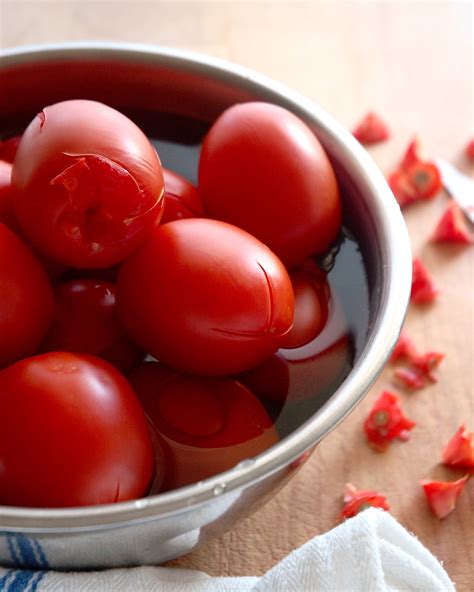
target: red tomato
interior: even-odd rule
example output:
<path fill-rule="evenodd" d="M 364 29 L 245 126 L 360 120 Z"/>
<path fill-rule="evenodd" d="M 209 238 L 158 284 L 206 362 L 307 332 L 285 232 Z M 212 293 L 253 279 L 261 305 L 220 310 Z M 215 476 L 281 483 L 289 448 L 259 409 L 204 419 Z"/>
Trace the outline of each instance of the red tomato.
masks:
<path fill-rule="evenodd" d="M 117 315 L 115 294 L 116 289 L 113 283 L 89 279 L 76 280 L 57 286 L 55 290 L 55 311 L 52 324 L 41 348 L 43 352 L 54 351 L 66 351 L 91 354 L 103 358 L 124 372 L 129 370 L 142 358 L 142 352 L 134 342 L 127 335 Z"/>
<path fill-rule="evenodd" d="M 305 345 L 313 340 L 320 334 L 328 319 L 330 291 L 325 275 L 314 262 L 309 261 L 301 268 L 290 273 L 295 301 L 294 323 L 292 328 L 282 341 L 281 348 L 296 348 Z"/>
<path fill-rule="evenodd" d="M 179 175 L 167 169 L 163 169 L 165 190 L 164 201 L 164 209 L 161 224 L 185 218 L 200 217 L 204 217 L 205 215 L 201 200 L 197 190 L 191 183 Z"/>
<path fill-rule="evenodd" d="M 162 212 L 163 179 L 161 165 L 156 152 L 143 132 L 124 115 L 105 105 L 93 101 L 73 100 L 46 107 L 31 123 L 22 137 L 13 168 L 12 181 L 16 214 L 21 226 L 33 244 L 45 254 L 67 265 L 84 268 L 107 267 L 127 257 L 146 239 L 152 227 L 158 223 Z"/>
<path fill-rule="evenodd" d="M 167 460 L 164 489 L 172 489 L 204 479 L 233 467 L 241 460 L 257 455 L 278 441 L 278 436 L 270 418 L 257 398 L 243 385 L 231 378 L 208 378 L 186 375 L 172 370 L 159 363 L 147 363 L 142 365 L 131 374 L 130 381 L 138 395 L 147 415 L 162 439 Z"/>
<path fill-rule="evenodd" d="M 33 354 L 39 346 L 47 331 L 52 318 L 53 310 L 53 294 L 47 277 L 41 265 L 27 246 L 10 230 L 4 224 L 0 224 L 0 368 L 14 362 L 23 357 Z"/>
<path fill-rule="evenodd" d="M 236 379 L 241 382 L 263 401 L 272 401 L 281 405 L 287 400 L 290 382 L 290 373 L 288 363 L 284 357 L 277 352 L 267 360 L 255 367 L 236 376 Z"/>
<path fill-rule="evenodd" d="M 277 350 L 282 338 L 291 327 L 293 320 L 293 294 L 289 277 L 283 265 L 273 253 L 255 238 L 234 226 L 213 220 L 195 218 L 172 222 L 159 227 L 144 247 L 126 261 L 120 270 L 117 299 L 120 314 L 126 328 L 138 344 L 157 359 L 178 369 L 198 374 L 216 375 L 236 373 L 257 365 Z"/>
<path fill-rule="evenodd" d="M 270 247 L 286 265 L 300 264 L 308 255 L 324 252 L 338 235 L 341 225 L 341 208 L 339 192 L 334 171 L 321 145 L 310 129 L 297 117 L 281 107 L 264 103 L 244 103 L 230 108 L 221 115 L 208 132 L 202 148 L 199 165 L 199 189 L 206 211 L 210 216 L 236 225 L 248 231 Z"/>
<path fill-rule="evenodd" d="M 60 507 L 90 505 L 115 502 L 140 497 L 146 493 L 153 474 L 153 453 L 145 416 L 132 389 L 124 377 L 109 364 L 92 356 L 56 352 L 25 359 L 0 372 L 0 472 L 0 504 L 36 507 Z"/>
<path fill-rule="evenodd" d="M 8 162 L 13 164 L 18 147 L 21 140 L 21 135 L 16 135 L 6 139 L 0 141 L 0 159 Z"/>

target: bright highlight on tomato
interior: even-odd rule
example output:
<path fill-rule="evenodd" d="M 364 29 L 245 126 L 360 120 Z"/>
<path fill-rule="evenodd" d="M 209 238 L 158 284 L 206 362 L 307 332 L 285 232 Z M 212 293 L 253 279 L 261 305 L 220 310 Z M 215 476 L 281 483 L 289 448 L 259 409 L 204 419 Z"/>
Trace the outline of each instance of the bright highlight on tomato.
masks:
<path fill-rule="evenodd" d="M 338 187 L 334 171 L 321 145 L 309 127 L 292 113 L 278 106 L 266 103 L 243 103 L 227 109 L 217 120 L 208 132 L 202 148 L 199 165 L 199 188 L 208 216 L 234 224 L 249 232 L 270 247 L 287 266 L 299 265 L 307 256 L 324 252 L 337 237 L 341 226 L 341 207 Z"/>
<path fill-rule="evenodd" d="M 114 109 L 95 101 L 74 100 L 60 103 L 47 107 L 35 117 L 23 135 L 15 159 L 12 175 L 15 209 L 18 221 L 31 242 L 46 255 L 66 265 L 83 268 L 107 267 L 127 257 L 145 240 L 152 227 L 159 222 L 163 205 L 163 176 L 160 162 L 155 150 L 143 132 L 129 119 Z"/>

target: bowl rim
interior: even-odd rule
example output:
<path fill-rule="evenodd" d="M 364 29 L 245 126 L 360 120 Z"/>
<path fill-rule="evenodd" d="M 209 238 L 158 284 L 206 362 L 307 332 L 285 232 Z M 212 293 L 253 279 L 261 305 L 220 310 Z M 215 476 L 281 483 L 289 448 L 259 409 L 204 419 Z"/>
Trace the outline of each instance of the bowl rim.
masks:
<path fill-rule="evenodd" d="M 366 151 L 345 128 L 311 100 L 262 74 L 224 60 L 185 50 L 168 47 L 130 43 L 85 41 L 22 46 L 0 51 L 0 72 L 3 68 L 56 60 L 73 60 L 77 59 L 135 61 L 155 66 L 178 68 L 191 73 L 204 74 L 214 80 L 237 83 L 239 87 L 256 90 L 262 95 L 282 100 L 285 105 L 324 131 L 337 146 L 340 154 L 350 161 L 353 170 L 360 177 L 369 196 L 381 233 L 385 237 L 383 274 L 384 280 L 379 311 L 369 331 L 369 336 L 350 374 L 324 405 L 304 423 L 278 443 L 248 462 L 244 461 L 228 471 L 186 487 L 136 500 L 103 505 L 74 508 L 47 509 L 0 506 L 0 529 L 6 532 L 65 532 L 103 529 L 134 523 L 146 522 L 184 512 L 207 503 L 218 495 L 255 484 L 281 470 L 314 446 L 339 424 L 361 400 L 379 375 L 397 340 L 408 306 L 411 283 L 411 249 L 407 230 L 399 207 L 381 172 Z"/>

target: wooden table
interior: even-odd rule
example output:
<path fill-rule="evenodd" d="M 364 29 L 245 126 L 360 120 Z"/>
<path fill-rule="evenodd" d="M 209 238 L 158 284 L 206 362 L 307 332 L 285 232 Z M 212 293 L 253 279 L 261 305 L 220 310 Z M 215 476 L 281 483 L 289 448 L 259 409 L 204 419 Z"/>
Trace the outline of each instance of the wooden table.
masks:
<path fill-rule="evenodd" d="M 370 150 L 383 172 L 390 171 L 413 135 L 417 133 L 428 155 L 447 157 L 472 175 L 474 171 L 460 154 L 464 145 L 473 132 L 473 4 L 466 2 L 439 1 L 385 2 L 147 2 L 41 1 L 3 0 L 0 5 L 0 43 L 4 47 L 30 43 L 86 39 L 116 40 L 155 43 L 196 50 L 249 66 L 281 81 L 309 96 L 349 127 L 368 109 L 374 108 L 384 116 L 393 130 L 393 139 Z M 421 350 L 440 349 L 446 353 L 438 384 L 412 395 L 399 391 L 408 416 L 418 422 L 410 442 L 393 446 L 385 455 L 374 452 L 365 444 L 361 427 L 365 415 L 381 388 L 394 388 L 388 368 L 358 409 L 322 443 L 315 454 L 287 487 L 253 517 L 243 522 L 219 539 L 172 564 L 223 575 L 260 574 L 311 537 L 334 527 L 345 482 L 350 481 L 362 488 L 376 488 L 385 492 L 391 502 L 393 515 L 422 541 L 443 563 L 461 592 L 474 589 L 473 486 L 469 483 L 454 513 L 440 522 L 427 509 L 418 480 L 427 476 L 453 479 L 460 476 L 437 465 L 441 448 L 463 420 L 474 429 L 473 396 L 474 325 L 473 320 L 473 249 L 432 245 L 427 240 L 448 199 L 444 194 L 431 203 L 416 206 L 405 212 L 415 254 L 421 256 L 443 291 L 438 302 L 424 311 L 410 309 L 406 326 Z"/>

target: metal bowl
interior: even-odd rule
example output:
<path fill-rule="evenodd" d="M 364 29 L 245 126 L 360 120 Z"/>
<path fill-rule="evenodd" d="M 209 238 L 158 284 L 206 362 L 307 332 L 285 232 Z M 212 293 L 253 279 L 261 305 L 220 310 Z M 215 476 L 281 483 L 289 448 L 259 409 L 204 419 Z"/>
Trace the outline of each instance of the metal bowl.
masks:
<path fill-rule="evenodd" d="M 279 443 L 254 459 L 244 461 L 231 470 L 190 486 L 139 500 L 108 505 L 68 509 L 39 509 L 0 507 L 0 564 L 62 568 L 89 568 L 158 563 L 188 552 L 206 538 L 220 532 L 267 500 L 294 474 L 291 464 L 306 451 L 310 450 L 343 420 L 363 397 L 382 369 L 397 339 L 407 308 L 411 282 L 411 254 L 407 231 L 399 208 L 382 175 L 367 153 L 345 129 L 310 100 L 259 74 L 219 60 L 173 49 L 125 44 L 73 43 L 50 46 L 27 47 L 3 51 L 0 60 L 1 92 L 0 101 L 0 130 L 4 131 L 23 118 L 33 115 L 45 105 L 69 98 L 91 98 L 111 103 L 118 108 L 185 115 L 210 122 L 233 103 L 250 100 L 268 101 L 289 109 L 305 121 L 315 132 L 330 156 L 345 195 L 344 208 L 362 250 L 369 286 L 369 327 L 365 342 L 349 375 L 324 406 L 302 425 Z"/>

